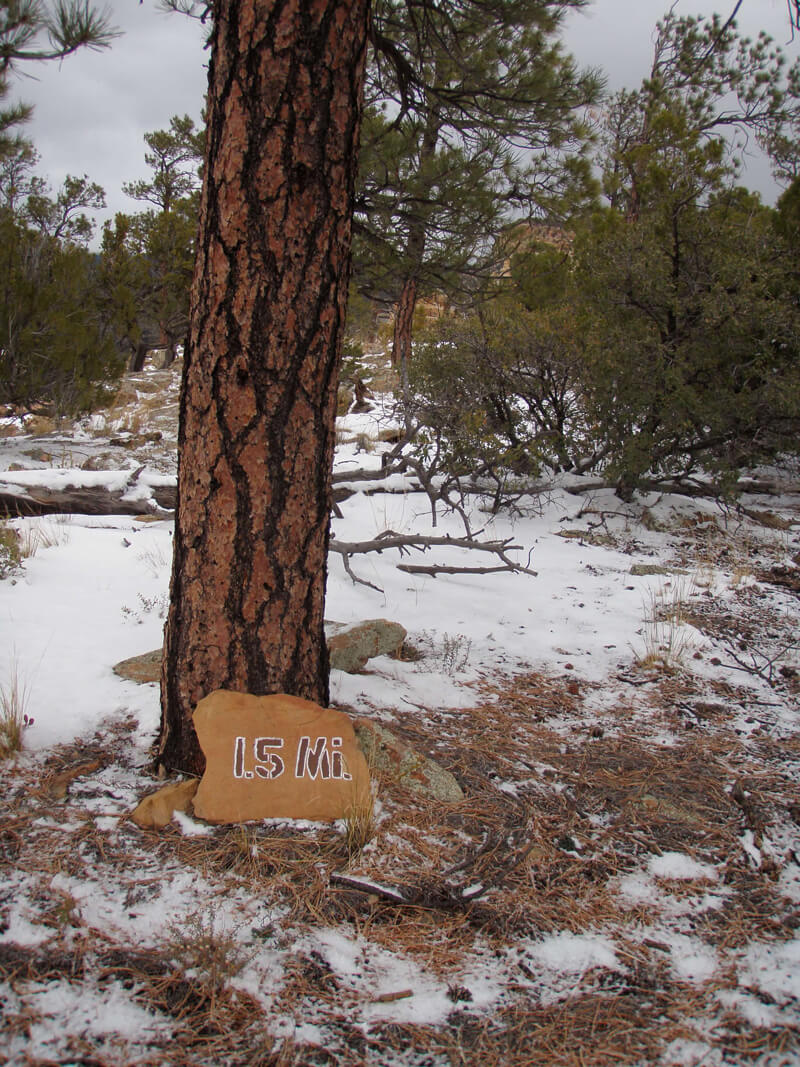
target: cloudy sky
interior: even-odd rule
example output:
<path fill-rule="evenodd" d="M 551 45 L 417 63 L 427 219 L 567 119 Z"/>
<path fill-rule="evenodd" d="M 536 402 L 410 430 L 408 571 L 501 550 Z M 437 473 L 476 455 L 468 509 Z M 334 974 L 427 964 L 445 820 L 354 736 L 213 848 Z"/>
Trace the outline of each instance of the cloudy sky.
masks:
<path fill-rule="evenodd" d="M 115 24 L 124 33 L 107 52 L 80 52 L 58 64 L 35 64 L 15 79 L 14 96 L 35 105 L 35 115 L 27 130 L 41 157 L 40 171 L 56 186 L 68 174 L 87 174 L 105 188 L 110 210 L 129 210 L 135 205 L 121 193 L 121 183 L 145 176 L 143 132 L 166 127 L 172 114 L 188 114 L 199 120 L 207 74 L 203 26 L 183 16 L 161 13 L 154 0 L 112 0 L 108 5 Z M 606 73 L 610 89 L 638 85 L 649 65 L 654 24 L 667 8 L 670 0 L 595 0 L 585 12 L 570 16 L 566 28 L 565 42 L 582 64 L 601 67 Z M 800 55 L 800 33 L 791 42 L 787 0 L 744 0 L 738 18 L 741 33 L 754 34 L 763 28 L 782 44 L 791 60 Z M 678 13 L 707 15 L 716 10 L 727 18 L 736 0 L 676 0 Z M 774 192 L 765 163 L 754 159 L 748 170 L 748 181 L 773 200 Z"/>

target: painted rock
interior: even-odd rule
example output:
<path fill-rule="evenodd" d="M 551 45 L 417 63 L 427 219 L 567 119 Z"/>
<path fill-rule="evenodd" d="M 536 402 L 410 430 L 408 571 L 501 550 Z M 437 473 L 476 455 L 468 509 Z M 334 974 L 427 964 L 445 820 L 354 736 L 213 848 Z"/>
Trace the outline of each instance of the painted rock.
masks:
<path fill-rule="evenodd" d="M 368 766 L 356 741 L 351 721 L 344 713 L 289 695 L 256 696 L 219 690 L 200 700 L 194 714 L 194 725 L 206 759 L 206 769 L 193 801 L 195 816 L 213 823 L 231 823 L 272 818 L 330 821 L 345 818 L 372 806 Z"/>

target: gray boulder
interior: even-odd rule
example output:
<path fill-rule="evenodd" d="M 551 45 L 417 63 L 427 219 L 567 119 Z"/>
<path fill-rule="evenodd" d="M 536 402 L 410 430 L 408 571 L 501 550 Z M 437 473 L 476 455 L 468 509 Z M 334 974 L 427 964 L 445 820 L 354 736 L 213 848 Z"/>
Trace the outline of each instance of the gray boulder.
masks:
<path fill-rule="evenodd" d="M 326 632 L 331 668 L 355 674 L 362 669 L 370 658 L 380 655 L 398 653 L 406 637 L 406 630 L 400 624 L 383 619 L 375 619 L 352 625 L 337 623 L 326 623 Z M 121 677 L 142 684 L 160 681 L 161 671 L 162 649 L 156 650 L 124 660 L 113 667 L 114 672 Z"/>
<path fill-rule="evenodd" d="M 356 718 L 353 723 L 357 742 L 365 756 L 372 776 L 388 778 L 416 793 L 446 803 L 456 803 L 464 799 L 463 791 L 453 775 L 434 761 L 413 749 L 384 727 L 370 719 Z"/>
<path fill-rule="evenodd" d="M 356 673 L 363 669 L 369 659 L 379 655 L 397 655 L 406 637 L 406 630 L 398 623 L 382 619 L 373 619 L 347 627 L 334 623 L 325 624 L 327 631 L 330 635 L 327 640 L 331 667 L 349 673 Z"/>

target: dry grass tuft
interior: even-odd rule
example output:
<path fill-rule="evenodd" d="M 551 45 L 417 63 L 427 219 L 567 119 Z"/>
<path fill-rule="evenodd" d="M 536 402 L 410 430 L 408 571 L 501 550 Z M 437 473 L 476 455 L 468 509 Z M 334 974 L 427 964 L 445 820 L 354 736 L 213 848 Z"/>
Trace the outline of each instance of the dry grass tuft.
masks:
<path fill-rule="evenodd" d="M 70 541 L 70 531 L 69 527 L 73 517 L 69 515 L 62 515 L 57 517 L 51 516 L 46 519 L 32 519 L 23 524 L 19 531 L 20 556 L 25 559 L 34 557 L 40 549 L 44 550 L 65 545 Z"/>
<path fill-rule="evenodd" d="M 695 587 L 680 580 L 667 582 L 658 590 L 651 588 L 648 592 L 645 607 L 643 650 L 636 656 L 637 665 L 645 669 L 659 667 L 669 670 L 680 666 L 694 646 L 693 636 L 689 628 L 689 617 L 687 613 L 687 605 Z"/>
<path fill-rule="evenodd" d="M 348 857 L 352 859 L 356 858 L 370 841 L 375 837 L 377 830 L 374 807 L 374 798 L 371 791 L 366 791 L 359 799 L 346 813 L 344 821 L 344 836 Z"/>
<path fill-rule="evenodd" d="M 28 685 L 21 676 L 18 665 L 14 662 L 11 667 L 8 681 L 0 684 L 0 758 L 7 758 L 22 750 L 24 731 L 33 725 L 34 720 L 28 715 L 27 709 L 30 693 Z"/>
<path fill-rule="evenodd" d="M 252 952 L 247 952 L 234 933 L 227 929 L 217 913 L 212 909 L 206 912 L 202 911 L 192 912 L 184 922 L 169 924 L 169 939 L 164 947 L 166 951 L 180 966 L 183 971 L 202 976 L 203 983 L 208 989 L 213 1000 L 241 971 L 252 958 Z"/>

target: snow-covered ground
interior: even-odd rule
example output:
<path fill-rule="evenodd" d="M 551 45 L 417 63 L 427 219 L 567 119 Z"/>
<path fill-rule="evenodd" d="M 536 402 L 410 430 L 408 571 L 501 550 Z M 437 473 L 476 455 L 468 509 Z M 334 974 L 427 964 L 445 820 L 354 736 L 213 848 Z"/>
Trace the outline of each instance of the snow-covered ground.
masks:
<path fill-rule="evenodd" d="M 19 572 L 0 582 L 0 684 L 23 695 L 29 718 L 22 755 L 6 762 L 0 932 L 4 1040 L 0 1062 L 439 1063 L 800 1063 L 800 798 L 799 485 L 787 476 L 785 494 L 727 507 L 709 500 L 653 496 L 625 505 L 609 491 L 579 492 L 565 481 L 494 517 L 471 496 L 472 525 L 484 540 L 513 539 L 512 557 L 537 573 L 411 575 L 396 569 L 400 561 L 476 566 L 478 553 L 444 545 L 400 559 L 397 550 L 352 557 L 355 584 L 337 555 L 330 556 L 327 617 L 340 623 L 384 616 L 405 626 L 413 656 L 373 659 L 361 675 L 332 672 L 332 703 L 377 718 L 451 768 L 467 798 L 452 811 L 381 785 L 374 838 L 359 856 L 346 856 L 341 827 L 273 825 L 207 829 L 186 815 L 161 835 L 139 830 L 124 817 L 150 787 L 147 756 L 158 726 L 158 690 L 116 677 L 113 664 L 161 645 L 171 555 L 171 519 L 79 516 L 12 520 L 27 556 Z M 141 498 L 174 475 L 174 435 L 148 392 L 162 440 L 146 440 L 146 420 L 127 447 L 109 415 L 68 434 L 0 439 L 0 490 L 100 485 Z M 428 499 L 402 475 L 379 491 L 359 481 L 332 526 L 337 541 L 362 541 L 385 531 L 462 537 L 462 519 L 441 509 L 434 529 Z M 380 466 L 378 434 L 391 420 L 378 408 L 341 420 L 337 473 Z M 404 911 L 382 900 L 333 891 L 329 875 L 348 866 L 381 885 L 415 886 L 422 904 Z M 442 897 L 465 886 L 455 868 L 488 887 L 469 908 Z M 52 782 L 82 761 L 94 764 L 59 791 Z"/>

